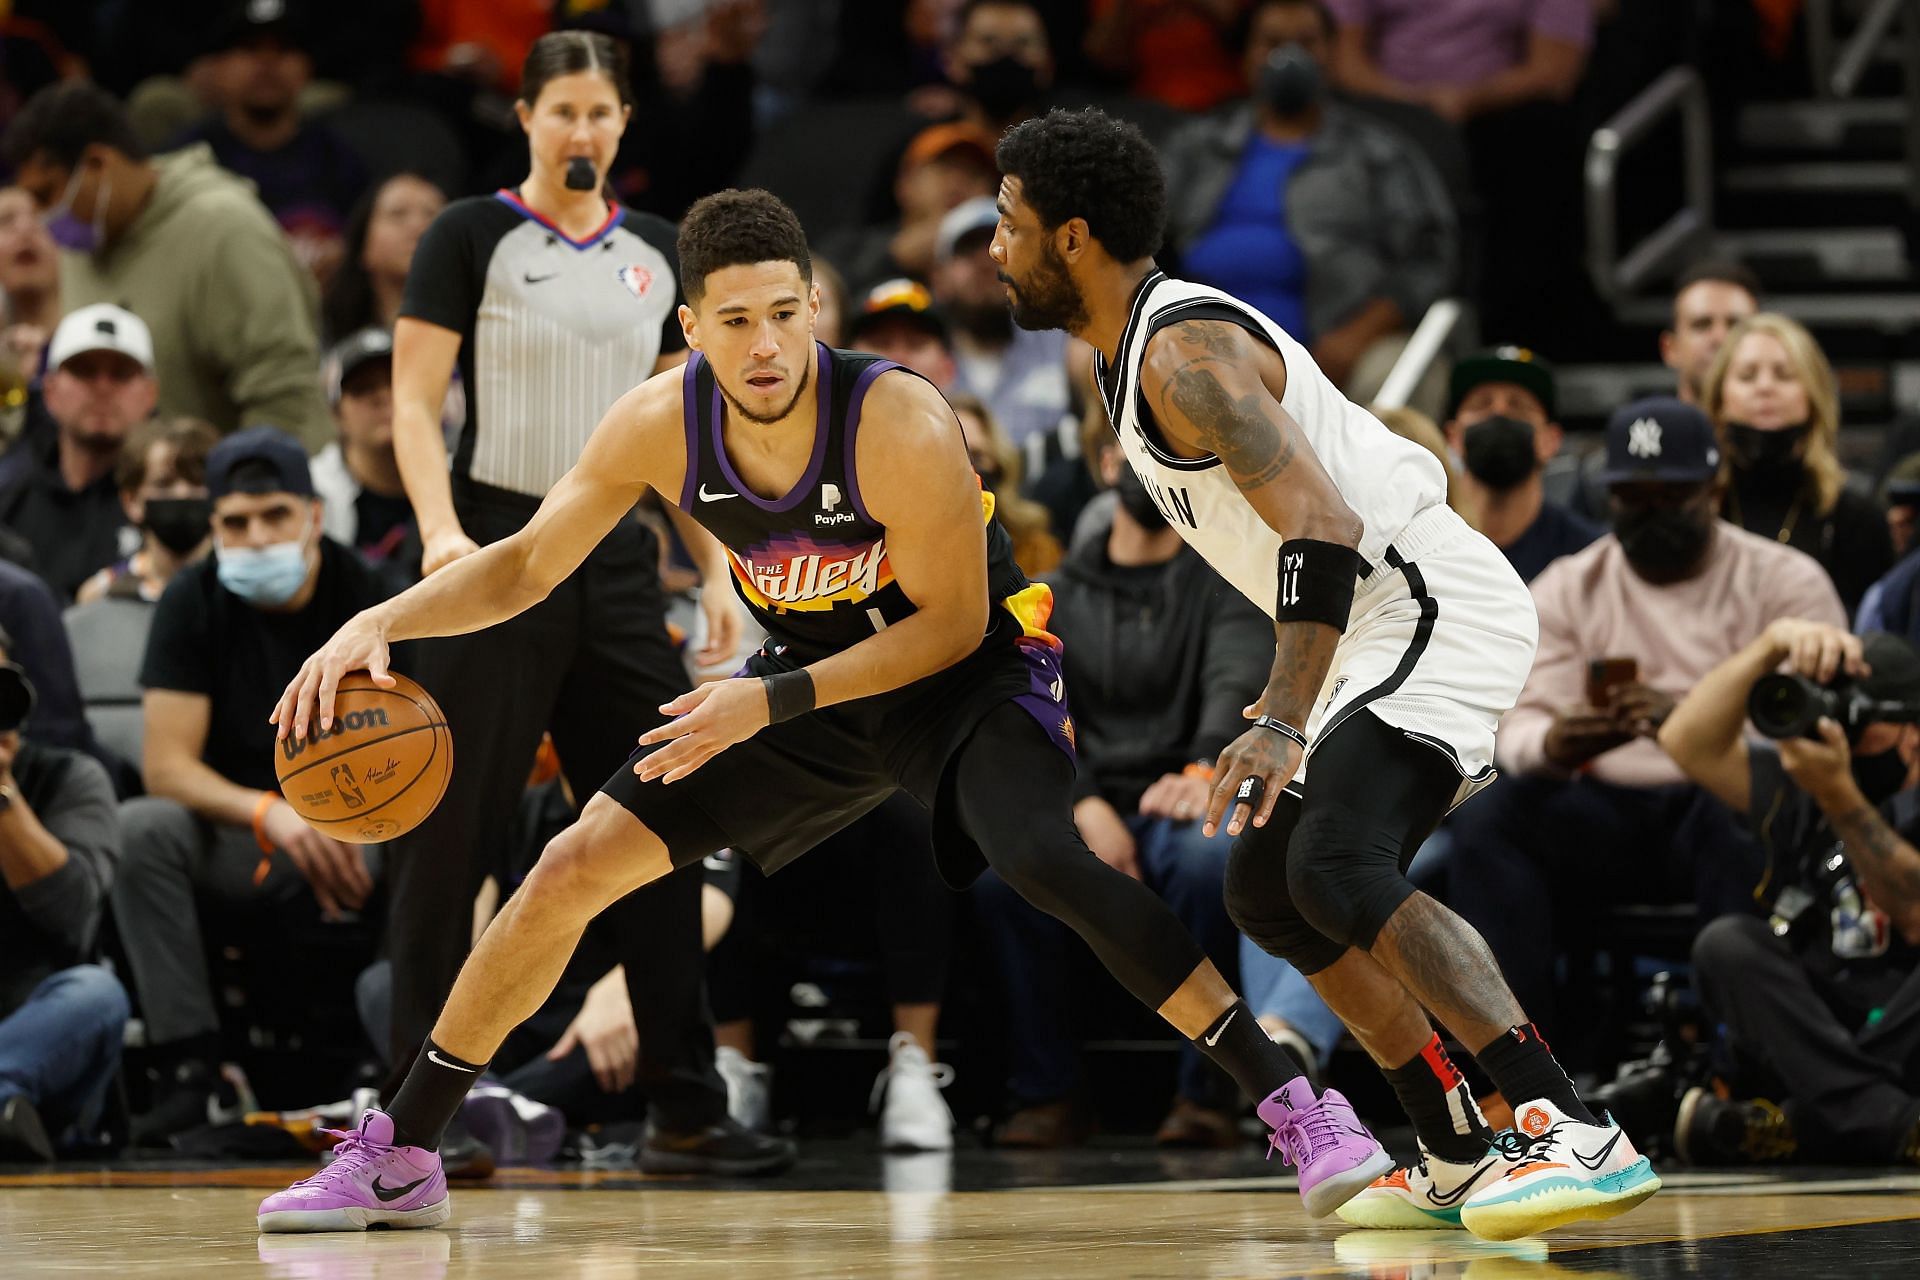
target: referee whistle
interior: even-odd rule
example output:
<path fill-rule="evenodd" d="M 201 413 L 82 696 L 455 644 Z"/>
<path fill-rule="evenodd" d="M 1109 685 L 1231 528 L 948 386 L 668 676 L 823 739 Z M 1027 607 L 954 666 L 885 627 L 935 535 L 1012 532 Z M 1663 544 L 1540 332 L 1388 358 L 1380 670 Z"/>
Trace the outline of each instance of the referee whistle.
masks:
<path fill-rule="evenodd" d="M 569 158 L 565 181 L 565 185 L 569 190 L 582 191 L 591 191 L 598 185 L 596 172 L 591 160 L 583 155 Z"/>

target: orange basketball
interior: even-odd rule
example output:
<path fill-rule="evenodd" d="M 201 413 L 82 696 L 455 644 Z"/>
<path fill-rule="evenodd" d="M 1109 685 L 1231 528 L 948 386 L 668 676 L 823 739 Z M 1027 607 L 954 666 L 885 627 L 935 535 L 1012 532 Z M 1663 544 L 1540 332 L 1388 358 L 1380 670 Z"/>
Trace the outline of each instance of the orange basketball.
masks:
<path fill-rule="evenodd" d="M 452 743 L 445 715 L 433 698 L 413 680 L 395 673 L 396 687 L 383 690 L 362 670 L 343 677 L 336 694 L 332 727 L 323 733 L 314 720 L 305 739 L 281 739 L 275 742 L 275 765 L 283 797 L 306 822 L 320 832 L 346 842 L 373 843 L 392 839 L 418 826 L 430 814 L 447 790 L 452 768 Z"/>

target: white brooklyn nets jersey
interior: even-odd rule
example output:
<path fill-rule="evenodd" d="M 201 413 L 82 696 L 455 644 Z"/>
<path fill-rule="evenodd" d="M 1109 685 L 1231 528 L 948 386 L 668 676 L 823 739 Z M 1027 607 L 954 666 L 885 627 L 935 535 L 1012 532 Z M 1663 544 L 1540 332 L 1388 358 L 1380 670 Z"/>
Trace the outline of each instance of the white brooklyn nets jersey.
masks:
<path fill-rule="evenodd" d="M 1145 278 L 1135 298 L 1114 369 L 1097 352 L 1096 368 L 1113 426 L 1132 466 L 1172 525 L 1230 582 L 1271 615 L 1275 607 L 1280 536 L 1262 521 L 1218 458 L 1182 459 L 1167 449 L 1140 392 L 1138 375 L 1150 338 L 1163 327 L 1182 320 L 1217 319 L 1237 323 L 1279 351 L 1288 372 L 1282 406 L 1298 425 L 1346 503 L 1365 523 L 1359 551 L 1371 569 L 1384 563 L 1387 547 L 1418 513 L 1446 501 L 1446 477 L 1438 460 L 1425 449 L 1394 434 L 1366 410 L 1348 400 L 1318 368 L 1305 348 L 1266 316 L 1216 288 L 1170 278 L 1157 271 Z"/>
<path fill-rule="evenodd" d="M 1460 799 L 1492 780 L 1494 729 L 1519 695 L 1538 639 L 1531 595 L 1499 551 L 1447 508 L 1445 471 L 1429 451 L 1396 435 L 1331 384 L 1304 347 L 1266 316 L 1220 290 L 1155 273 L 1141 282 L 1112 367 L 1096 352 L 1095 374 L 1117 435 L 1130 463 L 1171 525 L 1235 587 L 1272 616 L 1276 605 L 1280 536 L 1253 510 L 1218 457 L 1181 458 L 1168 449 L 1139 388 L 1139 373 L 1150 338 L 1170 323 L 1201 318 L 1238 324 L 1275 349 L 1286 363 L 1287 383 L 1281 401 L 1347 504 L 1365 524 L 1358 550 L 1366 563 L 1346 629 L 1305 731 L 1314 743 L 1362 708 L 1448 755 L 1464 777 Z"/>

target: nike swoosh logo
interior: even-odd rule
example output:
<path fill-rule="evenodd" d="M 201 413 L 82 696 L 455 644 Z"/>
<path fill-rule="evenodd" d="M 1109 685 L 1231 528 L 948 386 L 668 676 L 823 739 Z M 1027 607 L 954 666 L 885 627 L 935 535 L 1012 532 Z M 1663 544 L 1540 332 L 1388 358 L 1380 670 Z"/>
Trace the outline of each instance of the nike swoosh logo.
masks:
<path fill-rule="evenodd" d="M 1204 1038 L 1204 1043 L 1209 1047 L 1215 1046 L 1226 1028 L 1237 1014 L 1237 1008 L 1230 1012 L 1227 1019 L 1210 1035 Z"/>
<path fill-rule="evenodd" d="M 523 280 L 526 285 L 533 285 L 542 283 L 557 277 L 559 273 L 555 272 L 540 276 L 535 276 L 530 273 L 523 274 Z"/>
<path fill-rule="evenodd" d="M 710 502 L 739 497 L 737 493 L 710 492 L 703 482 L 699 487 L 698 496 L 701 501 Z"/>
<path fill-rule="evenodd" d="M 1485 1174 L 1497 1167 L 1496 1163 L 1488 1162 L 1480 1165 L 1471 1175 L 1452 1191 L 1443 1195 L 1429 1187 L 1426 1198 L 1437 1207 L 1448 1208 L 1456 1203 L 1472 1190 Z"/>
<path fill-rule="evenodd" d="M 474 1073 L 479 1069 L 459 1065 L 440 1056 L 435 1050 L 429 1049 L 427 1055 L 432 1062 L 445 1067 L 470 1074 Z"/>
<path fill-rule="evenodd" d="M 1624 1135 L 1624 1131 L 1616 1131 L 1608 1143 L 1590 1157 L 1573 1148 L 1574 1157 L 1588 1169 L 1596 1172 L 1605 1161 Z"/>
<path fill-rule="evenodd" d="M 425 1183 L 433 1175 L 429 1174 L 401 1187 L 393 1188 L 385 1187 L 377 1177 L 371 1188 L 375 1196 L 383 1203 L 388 1203 L 405 1196 Z"/>

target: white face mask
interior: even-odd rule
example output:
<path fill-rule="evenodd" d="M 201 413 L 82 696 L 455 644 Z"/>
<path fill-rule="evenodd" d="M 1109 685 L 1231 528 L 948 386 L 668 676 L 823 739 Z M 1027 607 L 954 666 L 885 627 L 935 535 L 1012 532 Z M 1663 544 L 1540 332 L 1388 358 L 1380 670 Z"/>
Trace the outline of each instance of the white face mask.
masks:
<path fill-rule="evenodd" d="M 255 606 L 274 608 L 285 605 L 299 592 L 307 579 L 306 545 L 312 522 L 311 517 L 294 539 L 260 548 L 238 547 L 217 549 L 216 571 L 221 585 Z"/>

